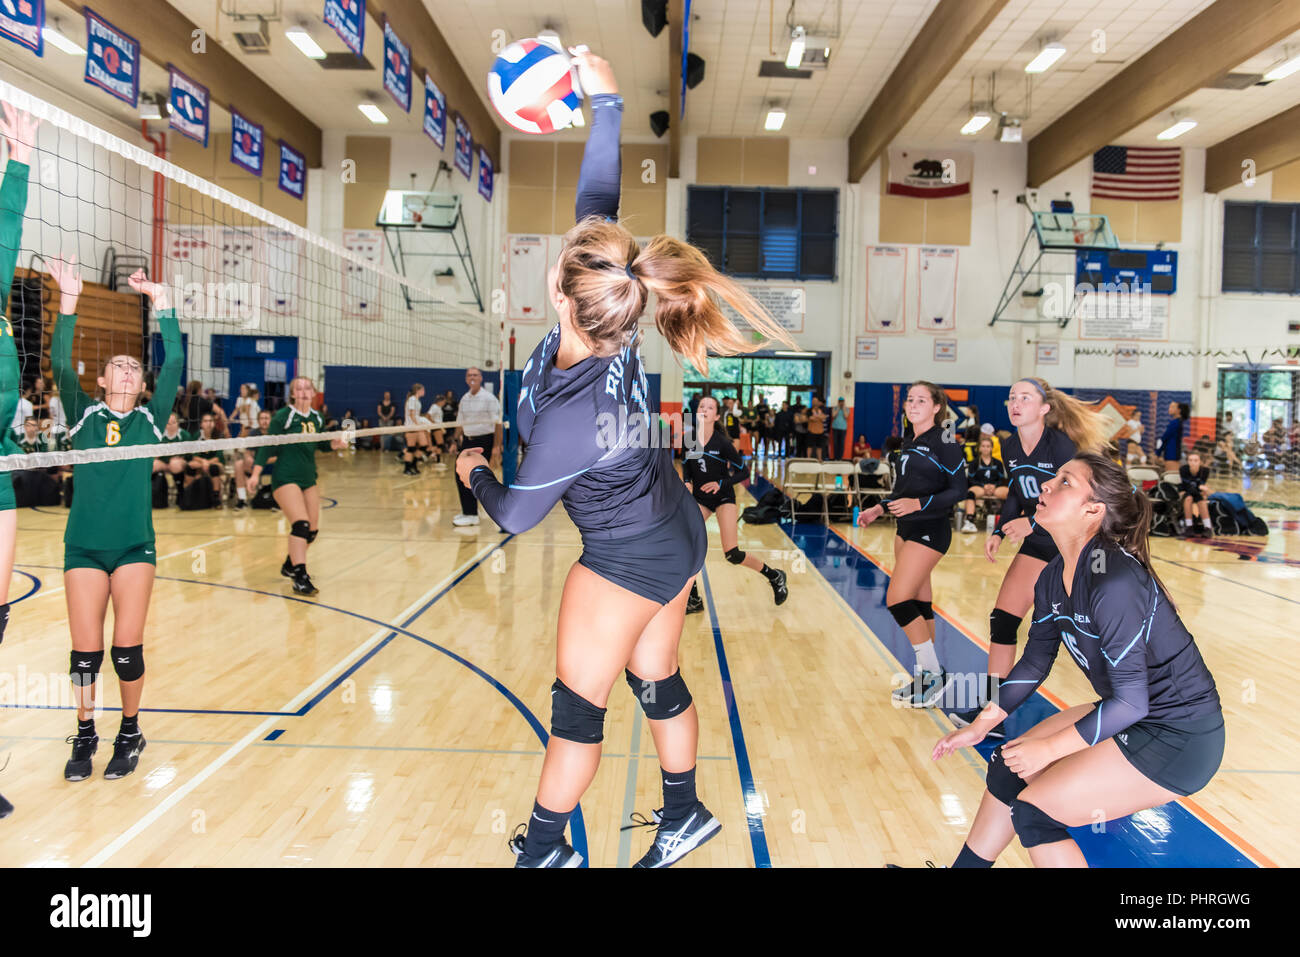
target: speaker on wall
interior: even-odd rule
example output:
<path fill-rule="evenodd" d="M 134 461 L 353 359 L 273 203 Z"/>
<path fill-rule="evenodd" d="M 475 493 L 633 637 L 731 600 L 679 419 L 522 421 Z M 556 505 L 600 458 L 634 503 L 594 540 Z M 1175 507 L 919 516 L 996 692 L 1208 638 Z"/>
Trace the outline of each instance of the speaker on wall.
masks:
<path fill-rule="evenodd" d="M 661 110 L 650 114 L 649 120 L 651 129 L 657 137 L 661 137 L 668 130 L 669 126 L 670 114 L 666 111 Z"/>
<path fill-rule="evenodd" d="M 642 18 L 643 24 L 652 37 L 657 37 L 666 25 L 667 21 L 667 0 L 642 0 Z"/>
<path fill-rule="evenodd" d="M 703 81 L 705 74 L 705 62 L 703 58 L 693 53 L 688 53 L 687 57 L 686 72 L 686 84 L 689 89 L 693 89 Z"/>

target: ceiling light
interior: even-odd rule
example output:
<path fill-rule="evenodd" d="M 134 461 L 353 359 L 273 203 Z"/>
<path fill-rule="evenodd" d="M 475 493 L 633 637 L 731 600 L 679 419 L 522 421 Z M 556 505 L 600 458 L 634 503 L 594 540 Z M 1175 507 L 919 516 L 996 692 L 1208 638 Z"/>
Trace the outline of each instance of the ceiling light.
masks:
<path fill-rule="evenodd" d="M 1182 135 L 1194 128 L 1198 125 L 1196 121 L 1185 119 L 1178 121 L 1157 135 L 1157 139 L 1162 140 L 1170 140 Z"/>
<path fill-rule="evenodd" d="M 1006 143 L 1017 143 L 1022 141 L 1022 127 L 1020 118 L 1008 116 L 1004 114 L 1000 116 L 999 127 L 999 141 Z"/>
<path fill-rule="evenodd" d="M 1065 46 L 1058 42 L 1052 42 L 1045 45 L 1023 70 L 1027 73 L 1034 74 L 1043 73 L 1050 69 L 1067 51 Z"/>
<path fill-rule="evenodd" d="M 139 98 L 138 107 L 138 115 L 143 120 L 159 120 L 163 118 L 163 115 L 159 105 L 158 99 L 151 93 L 142 93 Z"/>
<path fill-rule="evenodd" d="M 990 122 L 992 118 L 990 113 L 981 110 L 974 113 L 960 131 L 962 135 L 973 135 L 981 131 Z"/>
<path fill-rule="evenodd" d="M 805 48 L 805 29 L 801 26 L 796 26 L 791 33 L 791 42 L 785 62 L 787 69 L 796 69 L 801 65 Z"/>
<path fill-rule="evenodd" d="M 1263 80 L 1268 81 L 1273 81 L 1283 79 L 1300 70 L 1300 55 L 1287 60 L 1281 63 L 1264 74 Z"/>
<path fill-rule="evenodd" d="M 358 108 L 373 124 L 384 124 L 388 123 L 388 118 L 378 107 L 371 103 L 361 103 Z"/>
<path fill-rule="evenodd" d="M 804 358 L 815 357 L 818 353 L 803 351 L 789 351 L 777 350 L 772 353 L 776 356 L 787 357 L 795 357 Z"/>
<path fill-rule="evenodd" d="M 69 39 L 53 27 L 47 26 L 42 29 L 42 36 L 45 41 L 63 52 L 74 55 L 82 55 L 86 53 L 85 49 Z"/>
<path fill-rule="evenodd" d="M 300 28 L 285 30 L 285 37 L 299 49 L 303 54 L 309 58 L 318 60 L 326 58 L 326 53 L 306 31 Z"/>
<path fill-rule="evenodd" d="M 768 131 L 779 131 L 782 127 L 786 117 L 786 111 L 782 108 L 777 107 L 769 110 L 766 116 L 764 129 Z"/>

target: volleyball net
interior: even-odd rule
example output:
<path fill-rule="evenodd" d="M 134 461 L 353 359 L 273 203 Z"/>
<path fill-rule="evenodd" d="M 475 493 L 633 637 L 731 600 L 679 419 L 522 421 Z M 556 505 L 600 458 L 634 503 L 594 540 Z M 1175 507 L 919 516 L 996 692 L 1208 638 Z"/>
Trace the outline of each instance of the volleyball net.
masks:
<path fill-rule="evenodd" d="M 296 375 L 311 377 L 320 389 L 326 367 L 466 368 L 500 354 L 499 327 L 476 308 L 455 303 L 456 287 L 424 287 L 400 275 L 386 263 L 383 236 L 376 231 L 341 231 L 338 242 L 306 227 L 306 201 L 280 190 L 277 169 L 265 170 L 260 178 L 231 169 L 230 179 L 208 180 L 139 145 L 143 137 L 124 125 L 114 132 L 94 125 L 5 80 L 0 80 L 0 100 L 39 119 L 9 312 L 25 392 L 41 378 L 48 396 L 52 389 L 50 345 L 61 297 L 47 265 L 56 258 L 77 260 L 83 280 L 71 358 L 83 392 L 93 397 L 106 360 L 122 354 L 140 359 L 150 391 L 164 359 L 161 331 L 148 299 L 132 291 L 127 280 L 137 269 L 168 288 L 182 333 L 184 369 L 181 383 L 197 382 L 218 401 L 236 398 L 242 382 L 258 383 L 261 407 L 274 409 L 288 401 L 288 386 Z M 0 456 L 0 471 L 90 461 L 89 453 L 50 452 L 60 460 Z M 51 403 L 40 426 L 50 434 L 69 427 L 61 403 Z M 113 451 L 118 458 L 162 455 L 148 445 Z M 414 431 L 404 427 L 347 431 L 347 437 Z M 452 429 L 457 424 L 426 422 L 417 429 Z M 253 447 L 255 439 L 228 439 L 229 447 Z M 276 436 L 264 444 L 295 440 L 293 436 Z"/>

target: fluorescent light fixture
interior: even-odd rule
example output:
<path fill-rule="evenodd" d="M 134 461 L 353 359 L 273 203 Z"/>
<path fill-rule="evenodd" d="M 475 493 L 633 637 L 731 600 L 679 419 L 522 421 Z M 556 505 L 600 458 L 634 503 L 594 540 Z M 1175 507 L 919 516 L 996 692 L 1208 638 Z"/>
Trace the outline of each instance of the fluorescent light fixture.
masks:
<path fill-rule="evenodd" d="M 784 109 L 778 108 L 774 108 L 769 110 L 766 116 L 764 129 L 768 131 L 779 131 L 782 127 L 786 117 L 786 113 Z"/>
<path fill-rule="evenodd" d="M 1043 73 L 1050 69 L 1067 51 L 1065 46 L 1058 42 L 1052 42 L 1045 45 L 1039 53 L 1024 68 L 1025 73 L 1036 74 Z"/>
<path fill-rule="evenodd" d="M 377 106 L 371 103 L 363 103 L 358 105 L 358 109 L 374 124 L 384 124 L 388 123 L 388 118 Z"/>
<path fill-rule="evenodd" d="M 300 28 L 285 30 L 285 37 L 292 43 L 307 57 L 313 59 L 324 59 L 326 55 L 325 51 L 318 45 L 306 31 Z"/>
<path fill-rule="evenodd" d="M 1198 125 L 1196 121 L 1187 119 L 1178 121 L 1157 135 L 1157 139 L 1162 140 L 1170 140 L 1180 136 L 1194 128 Z"/>
<path fill-rule="evenodd" d="M 981 131 L 992 119 L 991 114 L 985 111 L 979 111 L 974 113 L 960 131 L 962 135 L 973 135 Z"/>
<path fill-rule="evenodd" d="M 1263 77 L 1264 81 L 1273 81 L 1283 79 L 1300 70 L 1300 55 L 1287 60 L 1265 73 Z"/>
<path fill-rule="evenodd" d="M 779 350 L 774 352 L 774 355 L 784 357 L 794 357 L 807 358 L 816 357 L 817 353 L 813 352 L 799 351 L 781 351 Z"/>
<path fill-rule="evenodd" d="M 1020 118 L 1001 115 L 998 133 L 1000 142 L 1009 143 L 1017 143 L 1022 141 L 1022 127 Z"/>
<path fill-rule="evenodd" d="M 53 27 L 45 26 L 42 30 L 42 35 L 45 42 L 68 54 L 75 55 L 84 55 L 86 50 L 65 36 Z"/>
<path fill-rule="evenodd" d="M 796 26 L 792 32 L 789 50 L 785 62 L 787 69 L 796 69 L 801 65 L 805 48 L 805 29 L 801 26 Z"/>
<path fill-rule="evenodd" d="M 152 94 L 144 93 L 140 95 L 138 106 L 138 115 L 143 120 L 160 120 L 163 116 L 156 98 Z"/>

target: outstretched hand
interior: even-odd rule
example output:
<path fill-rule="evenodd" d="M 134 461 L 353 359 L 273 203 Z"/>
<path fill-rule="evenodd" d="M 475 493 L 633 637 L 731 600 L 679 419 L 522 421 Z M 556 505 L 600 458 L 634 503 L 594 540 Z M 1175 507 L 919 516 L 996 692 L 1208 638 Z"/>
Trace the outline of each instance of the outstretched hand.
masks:
<path fill-rule="evenodd" d="M 618 94 L 618 88 L 612 67 L 606 60 L 592 53 L 584 46 L 569 47 L 572 65 L 577 69 L 583 95 L 588 96 L 603 94 Z"/>
<path fill-rule="evenodd" d="M 36 142 L 36 133 L 40 121 L 29 113 L 18 109 L 7 102 L 2 104 L 3 109 L 0 113 L 0 133 L 8 143 L 10 159 L 27 165 Z"/>
<path fill-rule="evenodd" d="M 83 288 L 83 280 L 76 262 L 76 256 L 72 255 L 68 260 L 57 258 L 46 260 L 50 275 L 60 290 L 60 313 L 64 315 L 75 315 L 78 298 Z"/>
<path fill-rule="evenodd" d="M 155 308 L 162 309 L 168 308 L 169 302 L 169 294 L 168 287 L 162 283 L 150 281 L 143 269 L 137 269 L 128 279 L 128 283 L 134 291 L 148 296 L 153 302 Z"/>

